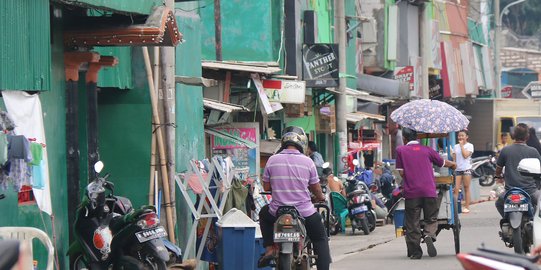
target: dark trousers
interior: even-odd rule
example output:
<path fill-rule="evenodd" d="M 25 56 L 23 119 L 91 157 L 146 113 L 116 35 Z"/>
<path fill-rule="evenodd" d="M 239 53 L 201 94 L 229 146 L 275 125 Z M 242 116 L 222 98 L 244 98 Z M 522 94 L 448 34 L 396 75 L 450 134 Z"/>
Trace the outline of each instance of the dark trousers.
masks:
<path fill-rule="evenodd" d="M 308 236 L 313 244 L 314 252 L 318 257 L 317 262 L 317 270 L 328 270 L 331 262 L 330 250 L 329 248 L 327 235 L 322 220 L 321 215 L 317 212 L 312 215 L 304 218 L 306 222 L 304 222 Z M 273 227 L 277 218 L 269 213 L 268 204 L 260 210 L 259 217 L 259 221 L 263 239 L 263 246 L 266 247 L 273 245 Z"/>
<path fill-rule="evenodd" d="M 425 225 L 424 226 L 424 235 L 429 236 L 436 240 L 436 232 L 438 227 L 437 220 L 439 209 L 438 198 L 418 198 L 414 199 L 405 199 L 405 224 L 406 232 L 405 237 L 408 256 L 417 256 L 422 255 L 422 249 L 420 245 L 422 234 L 420 221 L 421 209 L 423 212 Z"/>

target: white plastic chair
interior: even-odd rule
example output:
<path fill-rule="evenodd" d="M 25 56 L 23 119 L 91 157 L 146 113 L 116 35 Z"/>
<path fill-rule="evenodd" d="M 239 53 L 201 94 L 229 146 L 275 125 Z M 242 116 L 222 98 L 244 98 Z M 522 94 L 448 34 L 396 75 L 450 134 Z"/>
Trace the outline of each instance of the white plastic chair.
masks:
<path fill-rule="evenodd" d="M 46 233 L 39 229 L 32 227 L 0 227 L 0 238 L 5 239 L 15 239 L 21 241 L 24 245 L 28 247 L 31 256 L 23 262 L 23 269 L 33 269 L 33 263 L 32 240 L 35 238 L 39 239 L 42 243 L 47 249 L 48 253 L 48 258 L 46 270 L 53 270 L 54 260 L 54 248 L 50 239 Z"/>

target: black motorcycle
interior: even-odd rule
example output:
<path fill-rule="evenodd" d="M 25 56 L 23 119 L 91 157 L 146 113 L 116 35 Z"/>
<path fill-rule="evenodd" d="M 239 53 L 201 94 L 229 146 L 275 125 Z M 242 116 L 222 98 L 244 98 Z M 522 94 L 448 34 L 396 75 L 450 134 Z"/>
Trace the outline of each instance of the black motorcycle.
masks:
<path fill-rule="evenodd" d="M 366 236 L 376 228 L 376 214 L 373 206 L 370 192 L 367 184 L 362 181 L 357 180 L 354 174 L 348 178 L 347 182 L 348 184 L 346 188 L 347 194 L 349 217 L 351 221 L 352 233 L 354 234 L 356 230 L 362 230 Z"/>
<path fill-rule="evenodd" d="M 108 175 L 102 177 L 98 177 L 87 186 L 83 201 L 77 210 L 76 217 L 73 227 L 76 241 L 69 246 L 68 254 L 74 258 L 72 269 L 131 269 L 167 269 L 166 263 L 171 260 L 170 254 L 164 244 L 163 238 L 167 235 L 165 229 L 161 226 L 154 207 L 149 205 L 133 211 L 128 199 L 114 196 L 114 184 L 107 181 Z M 97 162 L 94 169 L 99 173 L 103 167 L 103 163 Z"/>

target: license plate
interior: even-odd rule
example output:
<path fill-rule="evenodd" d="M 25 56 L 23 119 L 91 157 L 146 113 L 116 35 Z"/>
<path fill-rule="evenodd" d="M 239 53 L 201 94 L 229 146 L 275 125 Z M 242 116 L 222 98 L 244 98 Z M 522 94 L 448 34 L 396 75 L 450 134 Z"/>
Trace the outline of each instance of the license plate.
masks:
<path fill-rule="evenodd" d="M 139 242 L 142 243 L 155 239 L 164 237 L 168 236 L 163 226 L 158 226 L 158 227 L 142 231 L 135 233 L 136 236 Z"/>
<path fill-rule="evenodd" d="M 300 240 L 300 232 L 275 232 L 274 235 L 274 242 L 299 242 Z"/>
<path fill-rule="evenodd" d="M 368 207 L 366 205 L 362 205 L 352 209 L 352 214 L 356 214 L 368 211 Z"/>
<path fill-rule="evenodd" d="M 528 204 L 504 204 L 504 212 L 509 212 L 524 211 L 528 211 Z"/>

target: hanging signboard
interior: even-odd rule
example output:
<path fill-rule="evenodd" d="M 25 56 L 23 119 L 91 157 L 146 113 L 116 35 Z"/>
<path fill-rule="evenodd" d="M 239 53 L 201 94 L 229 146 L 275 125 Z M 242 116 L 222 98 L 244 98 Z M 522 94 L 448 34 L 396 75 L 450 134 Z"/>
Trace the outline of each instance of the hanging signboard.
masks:
<path fill-rule="evenodd" d="M 306 81 L 306 87 L 322 88 L 331 87 L 337 87 L 339 84 L 339 68 L 338 49 L 337 44 L 303 44 L 303 80 Z"/>
<path fill-rule="evenodd" d="M 541 81 L 532 81 L 522 90 L 522 94 L 528 98 L 528 99 L 532 99 L 537 100 L 541 99 Z M 502 95 L 503 97 L 503 92 Z"/>
<path fill-rule="evenodd" d="M 278 102 L 286 104 L 303 104 L 305 101 L 306 84 L 304 81 L 284 80 L 279 80 L 273 79 L 271 80 L 262 80 L 263 87 L 268 97 L 270 102 Z"/>
<path fill-rule="evenodd" d="M 504 98 L 512 98 L 513 87 L 511 86 L 506 86 L 501 89 L 501 97 Z"/>
<path fill-rule="evenodd" d="M 414 67 L 412 66 L 407 66 L 403 67 L 396 67 L 394 73 L 395 79 L 400 81 L 409 83 L 409 91 L 414 91 L 415 89 L 415 84 Z"/>
<path fill-rule="evenodd" d="M 443 80 L 439 79 L 433 79 L 429 80 L 429 98 L 433 100 L 441 100 L 443 97 Z"/>
<path fill-rule="evenodd" d="M 258 176 L 259 172 L 259 147 L 250 149 L 245 145 L 235 142 L 234 141 L 216 136 L 211 136 L 211 147 L 213 156 L 218 155 L 222 156 L 223 158 L 230 157 L 237 171 L 240 172 L 240 177 L 251 177 Z M 222 128 L 216 128 L 214 129 L 224 131 L 232 135 L 255 143 L 259 145 L 259 123 L 234 123 L 230 126 Z"/>

